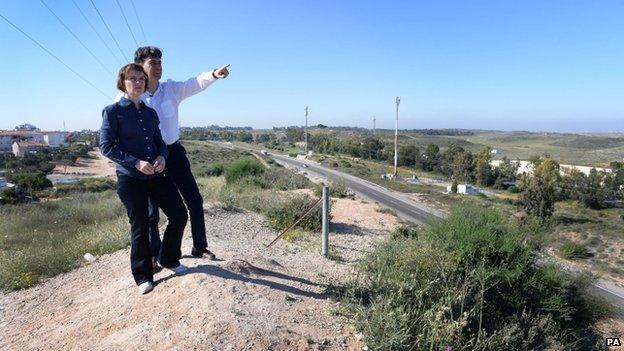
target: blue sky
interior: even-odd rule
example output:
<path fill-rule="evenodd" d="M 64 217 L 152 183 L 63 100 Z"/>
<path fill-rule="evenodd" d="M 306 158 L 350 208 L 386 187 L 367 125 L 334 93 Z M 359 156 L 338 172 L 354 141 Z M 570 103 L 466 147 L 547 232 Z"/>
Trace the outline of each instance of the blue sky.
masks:
<path fill-rule="evenodd" d="M 145 34 L 144 38 L 129 0 L 119 0 L 138 43 L 163 47 L 164 78 L 181 80 L 229 62 L 232 75 L 182 103 L 180 113 L 182 126 L 201 126 L 213 124 L 262 128 L 304 124 L 304 106 L 310 106 L 310 124 L 372 127 L 372 116 L 377 118 L 377 128 L 394 128 L 394 96 L 401 96 L 401 128 L 476 128 L 483 129 L 623 132 L 624 120 L 624 1 L 494 1 L 298 1 L 154 1 L 134 0 Z M 0 129 L 9 129 L 26 121 L 45 129 L 61 129 L 64 119 L 69 130 L 99 129 L 102 109 L 115 94 L 115 78 L 110 74 L 130 59 L 136 47 L 115 0 L 93 0 L 125 54 L 123 58 L 89 0 L 74 0 L 112 50 L 107 49 L 70 0 L 43 0 L 104 64 L 106 70 L 70 35 L 39 0 L 0 2 L 0 13 L 34 38 L 104 92 L 98 93 L 0 18 L 0 46 L 2 54 L 0 96 Z"/>

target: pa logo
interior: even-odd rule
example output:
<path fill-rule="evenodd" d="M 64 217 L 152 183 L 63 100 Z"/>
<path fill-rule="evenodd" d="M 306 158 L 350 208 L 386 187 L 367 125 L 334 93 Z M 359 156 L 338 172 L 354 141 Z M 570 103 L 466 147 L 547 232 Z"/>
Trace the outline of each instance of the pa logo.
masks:
<path fill-rule="evenodd" d="M 622 344 L 619 338 L 606 338 L 606 346 L 622 346 Z"/>

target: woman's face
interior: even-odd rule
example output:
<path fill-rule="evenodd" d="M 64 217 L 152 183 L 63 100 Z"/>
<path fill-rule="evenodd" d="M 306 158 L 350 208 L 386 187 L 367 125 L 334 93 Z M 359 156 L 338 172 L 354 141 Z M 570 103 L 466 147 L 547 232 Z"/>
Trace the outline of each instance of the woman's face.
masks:
<path fill-rule="evenodd" d="M 141 95 L 145 90 L 145 85 L 146 83 L 144 74 L 142 72 L 134 70 L 130 70 L 126 76 L 124 81 L 126 93 L 132 97 L 137 97 Z"/>

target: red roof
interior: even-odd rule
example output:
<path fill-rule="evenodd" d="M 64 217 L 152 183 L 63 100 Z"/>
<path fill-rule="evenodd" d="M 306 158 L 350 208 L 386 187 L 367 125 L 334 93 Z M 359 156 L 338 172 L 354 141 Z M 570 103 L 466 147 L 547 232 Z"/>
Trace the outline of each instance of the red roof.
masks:
<path fill-rule="evenodd" d="M 40 135 L 44 134 L 38 131 L 16 131 L 6 130 L 4 131 L 0 131 L 0 136 L 21 136 L 36 135 Z"/>
<path fill-rule="evenodd" d="M 19 147 L 45 147 L 49 146 L 47 144 L 42 142 L 26 141 L 18 141 L 20 142 L 15 142 L 17 143 Z"/>

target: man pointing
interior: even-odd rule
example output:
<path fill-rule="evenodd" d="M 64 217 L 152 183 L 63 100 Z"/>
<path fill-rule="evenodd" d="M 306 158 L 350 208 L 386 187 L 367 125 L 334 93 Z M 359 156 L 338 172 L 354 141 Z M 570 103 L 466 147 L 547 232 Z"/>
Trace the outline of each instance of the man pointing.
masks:
<path fill-rule="evenodd" d="M 186 151 L 179 141 L 179 125 L 178 106 L 185 99 L 204 90 L 218 79 L 225 79 L 228 75 L 228 64 L 212 71 L 202 73 L 185 81 L 172 81 L 160 82 L 162 75 L 162 50 L 156 47 L 149 46 L 138 48 L 135 53 L 134 61 L 143 67 L 148 76 L 148 83 L 146 91 L 140 98 L 148 105 L 157 111 L 160 123 L 161 134 L 168 148 L 169 156 L 166 166 L 166 172 L 179 190 L 189 211 L 193 243 L 191 254 L 196 257 L 207 257 L 215 260 L 215 255 L 207 248 L 207 244 L 203 205 L 203 200 L 194 177 L 191 172 L 190 163 L 186 155 Z M 150 200 L 149 212 L 150 224 L 150 247 L 153 257 L 157 260 L 161 242 L 158 231 L 159 211 L 154 202 Z"/>

